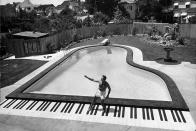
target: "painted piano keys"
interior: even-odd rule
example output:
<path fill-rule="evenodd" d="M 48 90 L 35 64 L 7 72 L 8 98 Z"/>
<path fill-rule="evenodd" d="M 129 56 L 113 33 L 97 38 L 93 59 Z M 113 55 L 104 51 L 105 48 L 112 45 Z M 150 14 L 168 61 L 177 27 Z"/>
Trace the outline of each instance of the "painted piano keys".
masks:
<path fill-rule="evenodd" d="M 184 125 L 185 127 L 184 128 L 190 127 L 191 129 L 195 129 L 195 125 L 189 112 L 186 111 L 176 110 L 154 109 L 150 108 L 141 108 L 135 107 L 119 106 L 106 105 L 106 110 L 104 111 L 102 110 L 102 106 L 98 104 L 94 105 L 91 111 L 88 111 L 90 104 L 81 103 L 61 102 L 42 101 L 30 100 L 8 99 L 7 99 L 0 104 L 0 113 L 4 112 L 5 114 L 6 110 L 10 113 L 10 112 L 14 114 L 14 112 L 21 111 L 22 113 L 17 115 L 25 115 L 25 111 L 28 112 L 33 112 L 34 116 L 35 115 L 37 114 L 40 118 L 45 112 L 47 112 L 47 117 L 50 117 L 50 114 L 64 115 L 65 120 L 67 116 L 69 119 L 73 119 L 72 118 L 86 121 L 90 122 L 94 122 L 94 118 L 98 118 L 99 122 L 106 122 L 117 124 L 125 124 L 133 125 L 137 125 L 137 123 L 141 123 L 145 125 L 139 125 L 141 126 L 145 126 L 152 127 L 161 128 L 168 129 L 166 128 L 172 129 L 181 128 L 178 124 L 183 127 Z M 177 125 L 171 128 L 165 126 L 168 125 L 168 122 L 170 126 L 175 124 Z M 55 117 L 57 115 L 51 115 L 51 117 Z M 156 127 L 154 123 L 158 123 Z M 46 115 L 43 115 L 44 118 Z"/>

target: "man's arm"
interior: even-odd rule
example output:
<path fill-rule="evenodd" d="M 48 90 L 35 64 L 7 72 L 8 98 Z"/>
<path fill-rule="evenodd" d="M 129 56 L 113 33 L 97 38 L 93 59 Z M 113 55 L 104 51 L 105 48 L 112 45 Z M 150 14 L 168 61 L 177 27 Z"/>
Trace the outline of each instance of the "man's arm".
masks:
<path fill-rule="evenodd" d="M 100 82 L 98 81 L 93 79 L 85 75 L 84 76 L 84 77 L 94 82 Z"/>
<path fill-rule="evenodd" d="M 111 88 L 109 84 L 108 84 L 107 88 L 108 86 L 108 93 L 106 97 L 107 99 L 109 97 L 111 90 Z"/>

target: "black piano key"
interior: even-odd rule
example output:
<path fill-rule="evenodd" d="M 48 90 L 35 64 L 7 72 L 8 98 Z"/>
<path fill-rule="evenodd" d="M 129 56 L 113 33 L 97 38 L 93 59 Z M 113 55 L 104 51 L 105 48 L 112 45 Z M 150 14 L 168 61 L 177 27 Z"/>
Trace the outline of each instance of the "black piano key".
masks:
<path fill-rule="evenodd" d="M 70 113 L 75 104 L 73 102 L 70 108 L 69 107 L 68 113 Z"/>
<path fill-rule="evenodd" d="M 122 116 L 124 119 L 125 113 L 125 107 L 123 105 L 122 112 Z"/>
<path fill-rule="evenodd" d="M 110 105 L 108 105 L 106 112 L 106 116 L 108 116 L 110 109 Z"/>
<path fill-rule="evenodd" d="M 26 103 L 27 100 L 22 100 L 24 101 L 20 103 L 22 104 L 20 104 L 15 108 L 18 109 L 25 103 Z"/>
<path fill-rule="evenodd" d="M 121 114 L 121 106 L 119 106 L 118 115 L 119 118 Z"/>
<path fill-rule="evenodd" d="M 150 120 L 149 110 L 150 109 L 146 108 L 147 116 L 147 120 Z"/>
<path fill-rule="evenodd" d="M 5 105 L 4 106 L 3 108 L 5 108 L 11 103 L 15 100 L 14 99 L 12 100 Z"/>
<path fill-rule="evenodd" d="M 186 122 L 185 117 L 184 116 L 182 112 L 183 111 L 179 111 L 182 119 L 185 124 Z"/>
<path fill-rule="evenodd" d="M 49 102 L 45 102 L 45 104 L 43 104 L 43 106 L 38 110 L 41 111 L 46 107 L 44 106 L 47 106 Z"/>
<path fill-rule="evenodd" d="M 4 103 L 8 101 L 8 99 L 4 100 L 1 104 L 0 102 L 0 106 L 4 104 Z"/>
<path fill-rule="evenodd" d="M 54 108 L 53 112 L 56 112 L 57 108 L 58 109 L 62 102 L 59 102 L 57 106 Z"/>
<path fill-rule="evenodd" d="M 43 110 L 44 111 L 47 109 L 52 102 L 49 102 L 45 107 Z"/>
<path fill-rule="evenodd" d="M 151 115 L 151 119 L 154 120 L 154 116 L 153 111 L 154 110 L 150 109 Z"/>
<path fill-rule="evenodd" d="M 116 116 L 117 110 L 117 106 L 115 106 L 114 115 L 115 118 Z"/>
<path fill-rule="evenodd" d="M 145 116 L 145 108 L 142 108 L 142 114 L 144 121 L 146 119 Z"/>
<path fill-rule="evenodd" d="M 75 114 L 77 114 L 82 104 L 80 103 L 78 106 L 77 110 L 76 110 Z"/>
<path fill-rule="evenodd" d="M 11 101 L 2 108 L 8 108 L 18 100 L 14 100 L 14 99 Z"/>
<path fill-rule="evenodd" d="M 94 114 L 95 115 L 96 115 L 99 108 L 99 105 L 97 104 Z"/>
<path fill-rule="evenodd" d="M 133 118 L 133 107 L 130 107 L 130 118 Z"/>
<path fill-rule="evenodd" d="M 165 121 L 168 121 L 166 114 L 164 109 L 162 110 L 163 112 L 163 114 Z"/>
<path fill-rule="evenodd" d="M 68 104 L 67 102 L 62 109 L 61 112 L 64 112 L 64 110 Z"/>
<path fill-rule="evenodd" d="M 135 106 L 134 111 L 134 118 L 137 119 L 137 108 Z"/>
<path fill-rule="evenodd" d="M 46 101 L 44 101 L 40 104 L 42 105 L 38 105 L 40 106 L 35 110 L 38 111 L 42 106 L 43 105 L 44 105 Z"/>
<path fill-rule="evenodd" d="M 28 100 L 24 100 L 20 103 L 22 104 L 20 104 L 15 108 L 18 109 Z"/>
<path fill-rule="evenodd" d="M 35 106 L 39 101 L 37 101 L 28 109 L 30 110 L 34 108 Z"/>
<path fill-rule="evenodd" d="M 34 101 L 25 109 L 27 110 L 35 103 L 37 102 L 35 101 Z"/>
<path fill-rule="evenodd" d="M 160 109 L 158 109 L 159 114 L 161 122 L 162 120 L 163 122 L 163 117 Z"/>
<path fill-rule="evenodd" d="M 30 101 L 28 100 L 22 105 L 21 105 L 19 109 L 21 109 Z"/>
<path fill-rule="evenodd" d="M 85 104 L 83 104 L 79 112 L 79 114 L 81 114 L 84 108 Z"/>
<path fill-rule="evenodd" d="M 20 102 L 15 105 L 12 109 L 14 109 L 24 101 L 22 99 Z"/>
<path fill-rule="evenodd" d="M 177 111 L 176 109 L 175 111 L 176 115 L 179 122 L 181 122 L 181 120 Z"/>
<path fill-rule="evenodd" d="M 171 112 L 174 122 L 178 122 L 177 121 L 174 114 L 173 110 L 171 110 Z"/>
<path fill-rule="evenodd" d="M 72 104 L 73 103 L 69 103 L 64 112 L 65 113 L 67 113 L 68 110 Z"/>
<path fill-rule="evenodd" d="M 59 102 L 56 102 L 52 108 L 51 107 L 50 112 L 52 112 Z"/>

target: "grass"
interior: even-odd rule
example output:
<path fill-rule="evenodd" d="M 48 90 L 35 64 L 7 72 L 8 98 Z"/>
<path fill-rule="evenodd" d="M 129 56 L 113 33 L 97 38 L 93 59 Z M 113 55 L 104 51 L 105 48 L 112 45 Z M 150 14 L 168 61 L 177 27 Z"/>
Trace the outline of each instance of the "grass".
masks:
<path fill-rule="evenodd" d="M 111 38 L 110 39 L 111 43 L 126 45 L 132 46 L 140 49 L 143 53 L 143 59 L 146 61 L 155 61 L 159 62 L 163 64 L 178 64 L 182 62 L 183 61 L 187 62 L 191 62 L 192 64 L 196 64 L 196 44 L 194 43 L 189 43 L 187 46 L 175 47 L 174 51 L 171 52 L 171 55 L 172 59 L 176 61 L 175 63 L 170 63 L 162 61 L 166 56 L 166 52 L 164 51 L 162 46 L 158 45 L 152 44 L 147 43 L 136 37 L 132 36 L 116 36 Z M 73 46 L 73 47 L 82 46 L 89 44 L 91 45 L 96 44 L 97 44 L 98 40 L 91 40 L 93 41 L 89 41 L 86 43 L 85 41 Z M 103 39 L 99 39 L 100 42 Z"/>
<path fill-rule="evenodd" d="M 12 60 L 4 60 L 0 61 L 0 77 L 1 79 L 0 88 L 2 88 L 9 85 L 13 84 L 30 73 L 39 67 L 46 63 L 46 61 L 30 60 L 18 59 L 14 59 Z"/>

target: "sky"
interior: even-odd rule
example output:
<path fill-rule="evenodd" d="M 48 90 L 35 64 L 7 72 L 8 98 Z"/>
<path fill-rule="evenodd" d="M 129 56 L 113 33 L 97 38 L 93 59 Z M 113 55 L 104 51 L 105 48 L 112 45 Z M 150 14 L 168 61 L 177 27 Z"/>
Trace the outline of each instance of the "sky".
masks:
<path fill-rule="evenodd" d="M 46 4 L 52 4 L 56 6 L 62 4 L 60 3 L 64 3 L 62 2 L 67 0 L 30 0 L 32 4 L 38 5 L 43 4 L 41 5 Z M 8 3 L 12 3 L 11 4 L 14 2 L 22 2 L 25 0 L 0 0 L 0 5 L 4 5 Z"/>

